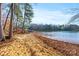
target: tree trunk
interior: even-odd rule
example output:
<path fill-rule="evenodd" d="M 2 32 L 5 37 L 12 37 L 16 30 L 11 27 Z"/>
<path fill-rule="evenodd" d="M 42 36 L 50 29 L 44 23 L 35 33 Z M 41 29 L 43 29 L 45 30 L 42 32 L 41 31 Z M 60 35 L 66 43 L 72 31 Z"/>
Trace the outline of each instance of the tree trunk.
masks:
<path fill-rule="evenodd" d="M 4 40 L 3 39 L 3 31 L 2 26 L 1 15 L 1 2 L 0 4 L 0 41 Z"/>
<path fill-rule="evenodd" d="M 16 32 L 18 28 L 18 17 L 17 15 L 16 26 Z"/>
<path fill-rule="evenodd" d="M 14 4 L 12 2 L 11 7 L 12 7 L 11 10 L 11 17 L 10 22 L 9 33 L 9 38 L 12 38 L 13 34 L 13 14 Z"/>
<path fill-rule="evenodd" d="M 9 13 L 10 15 L 10 9 L 9 11 L 6 18 L 3 29 L 5 30 L 6 25 L 8 18 Z M 11 8 L 11 7 L 10 6 L 10 8 Z"/>
<path fill-rule="evenodd" d="M 22 28 L 24 31 L 25 23 L 25 11 L 24 12 L 24 18 Z M 24 4 L 24 8 L 25 10 L 25 5 Z"/>
<path fill-rule="evenodd" d="M 23 29 L 24 32 L 25 29 L 25 23 L 26 17 L 25 19 L 25 14 L 24 12 L 24 17 L 22 29 Z"/>
<path fill-rule="evenodd" d="M 24 31 L 25 23 L 25 17 L 24 19 L 22 28 Z"/>

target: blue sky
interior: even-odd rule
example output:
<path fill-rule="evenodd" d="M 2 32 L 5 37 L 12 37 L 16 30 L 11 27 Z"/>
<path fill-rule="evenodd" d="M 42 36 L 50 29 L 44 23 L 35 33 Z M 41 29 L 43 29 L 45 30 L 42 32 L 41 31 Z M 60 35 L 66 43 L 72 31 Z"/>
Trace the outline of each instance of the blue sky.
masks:
<path fill-rule="evenodd" d="M 72 14 L 71 8 L 74 8 L 72 9 L 77 8 L 78 9 L 79 8 L 79 4 L 77 3 L 39 3 L 37 4 L 32 4 L 32 5 L 34 12 L 34 18 L 32 19 L 32 23 L 41 24 L 57 24 L 55 25 L 60 24 L 66 24 L 71 18 L 71 17 L 79 12 L 79 10 L 73 11 L 73 12 Z"/>

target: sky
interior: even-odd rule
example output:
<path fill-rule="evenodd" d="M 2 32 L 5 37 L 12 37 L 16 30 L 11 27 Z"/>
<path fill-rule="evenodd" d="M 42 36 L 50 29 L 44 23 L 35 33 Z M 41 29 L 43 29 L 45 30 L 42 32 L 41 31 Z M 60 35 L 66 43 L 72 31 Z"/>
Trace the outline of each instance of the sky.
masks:
<path fill-rule="evenodd" d="M 78 13 L 79 13 L 79 4 L 77 3 L 38 3 L 36 4 L 32 4 L 33 10 L 34 12 L 34 16 L 32 20 L 32 23 L 39 24 L 54 24 L 56 25 L 61 24 L 59 25 L 65 24 L 70 20 L 72 16 Z M 76 9 L 76 11 L 73 10 Z"/>

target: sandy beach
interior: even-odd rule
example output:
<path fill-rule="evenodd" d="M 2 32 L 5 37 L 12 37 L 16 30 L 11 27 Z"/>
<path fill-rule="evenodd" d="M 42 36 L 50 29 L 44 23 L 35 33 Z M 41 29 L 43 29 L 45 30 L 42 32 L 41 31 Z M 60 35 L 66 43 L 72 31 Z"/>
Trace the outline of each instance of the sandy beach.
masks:
<path fill-rule="evenodd" d="M 77 56 L 78 54 L 79 56 L 79 45 L 77 45 L 73 44 L 60 41 L 55 40 L 45 37 L 39 33 L 33 32 L 35 33 L 21 34 L 15 34 L 13 38 L 9 40 L 7 40 L 4 42 L 0 42 L 0 56 L 66 56 L 66 55 L 68 56 L 73 55 L 71 56 L 75 55 Z"/>
<path fill-rule="evenodd" d="M 51 47 L 59 51 L 65 55 L 70 56 L 79 56 L 79 44 L 74 44 L 66 42 L 55 40 L 56 39 L 47 38 L 45 35 L 39 34 L 34 33 L 34 35 L 39 38 L 41 39 L 39 40 L 41 40 L 46 44 Z"/>

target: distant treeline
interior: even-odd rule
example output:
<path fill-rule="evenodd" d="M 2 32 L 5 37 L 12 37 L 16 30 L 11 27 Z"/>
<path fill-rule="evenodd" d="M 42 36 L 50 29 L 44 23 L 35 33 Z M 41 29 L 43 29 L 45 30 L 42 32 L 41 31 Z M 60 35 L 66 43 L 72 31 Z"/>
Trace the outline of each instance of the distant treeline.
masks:
<path fill-rule="evenodd" d="M 72 24 L 68 25 L 52 25 L 44 24 L 46 25 L 41 24 L 37 25 L 39 24 L 31 24 L 29 28 L 29 30 L 40 31 L 79 31 L 79 26 L 77 25 Z"/>

